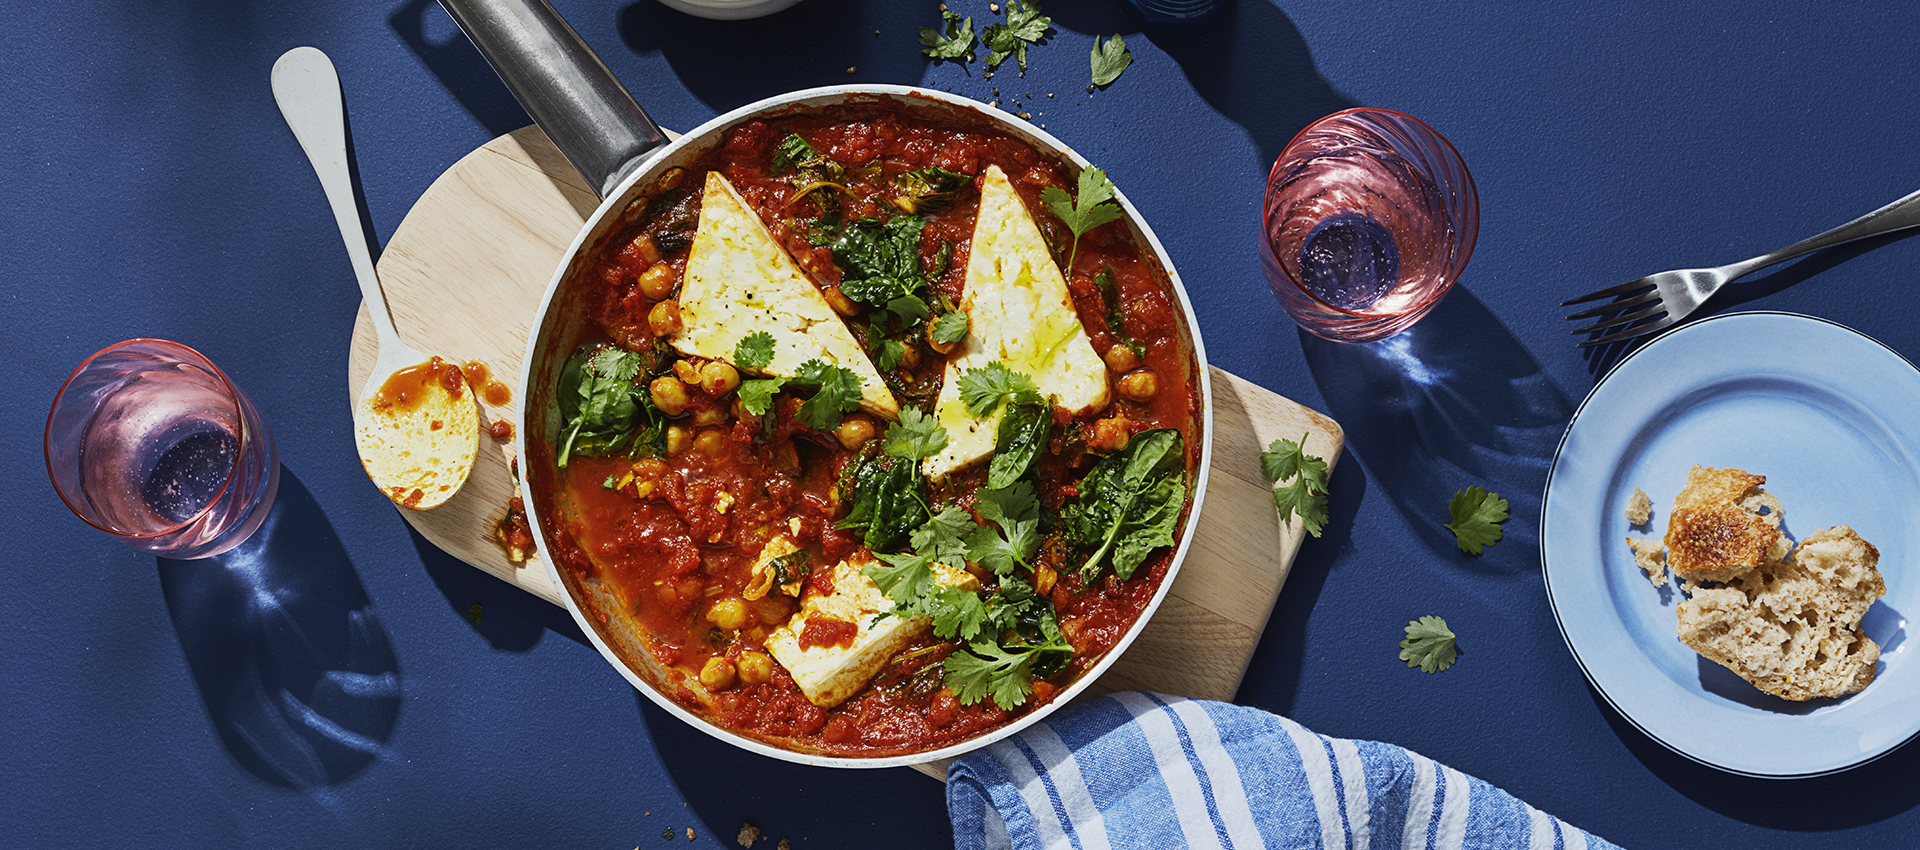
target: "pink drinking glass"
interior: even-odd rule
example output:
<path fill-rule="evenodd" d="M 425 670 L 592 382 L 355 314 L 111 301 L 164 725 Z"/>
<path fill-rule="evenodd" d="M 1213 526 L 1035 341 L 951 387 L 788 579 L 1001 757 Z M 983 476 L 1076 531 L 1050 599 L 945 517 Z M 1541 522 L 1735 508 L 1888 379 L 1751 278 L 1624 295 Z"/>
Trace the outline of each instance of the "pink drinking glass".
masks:
<path fill-rule="evenodd" d="M 1449 142 L 1421 121 L 1390 109 L 1356 108 L 1332 114 L 1307 126 L 1285 148 L 1270 171 L 1262 212 L 1261 258 L 1268 284 L 1281 306 L 1300 327 L 1323 338 L 1341 342 L 1368 342 L 1405 330 L 1431 310 L 1458 279 L 1474 249 L 1478 230 L 1478 194 L 1465 164 Z"/>
<path fill-rule="evenodd" d="M 272 434 L 246 395 L 214 364 L 194 349 L 162 339 L 134 339 L 112 345 L 88 358 L 69 377 L 56 396 L 46 424 L 45 449 L 49 477 L 63 502 L 82 520 L 136 549 L 179 560 L 208 557 L 231 549 L 256 531 L 269 511 L 277 491 L 279 466 Z"/>

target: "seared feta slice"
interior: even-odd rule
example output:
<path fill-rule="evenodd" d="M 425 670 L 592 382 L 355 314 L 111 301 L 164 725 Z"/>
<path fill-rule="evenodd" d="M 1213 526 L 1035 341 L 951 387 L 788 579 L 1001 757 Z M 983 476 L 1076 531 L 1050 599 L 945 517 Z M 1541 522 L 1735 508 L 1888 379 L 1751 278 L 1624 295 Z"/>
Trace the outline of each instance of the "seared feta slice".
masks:
<path fill-rule="evenodd" d="M 833 567 L 831 594 L 810 594 L 802 600 L 799 611 L 765 640 L 766 649 L 787 670 L 808 700 L 823 709 L 838 705 L 866 685 L 885 663 L 904 646 L 930 629 L 932 618 L 890 616 L 874 621 L 877 615 L 894 610 L 892 602 L 861 570 L 875 561 L 863 551 Z M 852 624 L 856 630 L 850 644 L 801 648 L 799 638 L 816 618 Z M 964 570 L 933 564 L 936 581 L 943 585 L 978 590 L 978 580 Z"/>
<path fill-rule="evenodd" d="M 773 236 L 743 197 L 718 171 L 710 171 L 705 182 L 699 223 L 688 255 L 679 302 L 683 329 L 672 338 L 673 347 L 690 356 L 732 362 L 736 343 L 753 332 L 764 331 L 773 336 L 774 348 L 772 363 L 759 373 L 791 378 L 805 361 L 816 359 L 854 371 L 862 383 L 862 408 L 889 419 L 897 418 L 897 402 L 840 316 L 831 309 L 817 287 Z"/>
<path fill-rule="evenodd" d="M 990 166 L 983 178 L 979 211 L 970 246 L 961 306 L 969 316 L 970 334 L 946 364 L 943 385 L 933 413 L 950 438 L 945 450 L 924 462 L 923 471 L 935 480 L 993 453 L 1002 408 L 984 418 L 975 418 L 961 400 L 959 376 L 996 360 L 1032 378 L 1041 395 L 1076 413 L 1105 407 L 1109 399 L 1109 379 L 1103 359 L 1095 352 L 1076 311 L 1061 270 L 1054 261 L 1039 228 L 1000 167 Z"/>

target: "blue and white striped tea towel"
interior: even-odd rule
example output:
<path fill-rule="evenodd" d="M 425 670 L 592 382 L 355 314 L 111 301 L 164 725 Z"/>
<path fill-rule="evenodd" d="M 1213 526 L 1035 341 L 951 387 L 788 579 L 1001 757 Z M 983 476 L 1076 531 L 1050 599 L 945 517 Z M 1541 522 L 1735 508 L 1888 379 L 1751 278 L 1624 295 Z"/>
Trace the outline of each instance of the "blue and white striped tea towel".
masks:
<path fill-rule="evenodd" d="M 1289 720 L 1257 709 L 1146 693 L 1122 693 L 1089 700 L 1025 731 L 960 759 L 949 767 L 947 791 L 956 847 L 1103 850 L 1114 848 L 1349 848 L 1538 848 L 1548 850 L 1614 847 L 1488 784 L 1395 745 L 1320 736 Z"/>

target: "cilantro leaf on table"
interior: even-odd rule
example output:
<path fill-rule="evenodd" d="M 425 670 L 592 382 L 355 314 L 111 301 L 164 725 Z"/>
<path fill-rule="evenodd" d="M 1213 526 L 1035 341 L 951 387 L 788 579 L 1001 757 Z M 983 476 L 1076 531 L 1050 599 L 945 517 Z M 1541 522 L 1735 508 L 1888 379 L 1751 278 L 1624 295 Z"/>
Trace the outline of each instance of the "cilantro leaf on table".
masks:
<path fill-rule="evenodd" d="M 773 361 L 775 342 L 771 334 L 765 331 L 758 331 L 747 335 L 736 343 L 733 356 L 735 366 L 745 369 L 766 369 Z"/>
<path fill-rule="evenodd" d="M 944 428 L 938 425 L 934 417 L 915 408 L 902 406 L 899 412 L 899 419 L 886 430 L 882 451 L 887 455 L 915 462 L 934 456 L 947 446 L 948 435 Z"/>
<path fill-rule="evenodd" d="M 1104 41 L 1097 35 L 1090 59 L 1093 85 L 1106 86 L 1115 81 L 1132 62 L 1133 58 L 1120 34 L 1116 34 Z"/>
<path fill-rule="evenodd" d="M 971 17 L 963 17 L 945 8 L 941 10 L 942 28 L 921 27 L 918 32 L 924 55 L 935 60 L 964 60 L 970 53 L 974 45 L 975 34 Z"/>
<path fill-rule="evenodd" d="M 988 25 L 980 33 L 981 40 L 990 50 L 986 63 L 989 68 L 995 68 L 1009 58 L 1014 58 L 1021 71 L 1027 70 L 1026 49 L 1029 44 L 1038 44 L 1045 41 L 1053 19 L 1042 14 L 1037 3 L 1028 4 L 1019 0 L 1008 0 L 1005 6 L 1005 21 Z"/>
<path fill-rule="evenodd" d="M 1289 483 L 1272 491 L 1282 521 L 1296 514 L 1300 517 L 1307 532 L 1316 538 L 1320 536 L 1327 519 L 1327 465 L 1323 459 L 1304 453 L 1305 435 L 1298 442 L 1278 438 L 1261 454 L 1262 474 L 1276 482 L 1292 479 Z"/>
<path fill-rule="evenodd" d="M 987 417 L 1003 402 L 1040 404 L 1046 402 L 1029 376 L 1014 371 L 1004 363 L 996 360 L 978 368 L 968 370 L 959 377 L 961 399 L 975 417 Z"/>
<path fill-rule="evenodd" d="M 851 370 L 816 359 L 808 360 L 800 365 L 790 383 L 817 388 L 815 394 L 802 405 L 799 412 L 799 419 L 809 427 L 821 430 L 831 430 L 837 427 L 846 415 L 858 409 L 862 398 L 862 386 L 859 376 Z"/>
<path fill-rule="evenodd" d="M 1509 516 L 1509 502 L 1477 485 L 1454 493 L 1448 505 L 1452 521 L 1444 526 L 1455 534 L 1457 547 L 1469 554 L 1479 555 L 1503 538 L 1502 524 Z"/>
<path fill-rule="evenodd" d="M 1077 256 L 1077 242 L 1080 237 L 1097 226 L 1117 220 L 1124 216 L 1124 211 L 1114 199 L 1117 191 L 1103 170 L 1089 166 L 1080 173 L 1077 182 L 1077 195 L 1070 199 L 1064 190 L 1057 187 L 1048 187 L 1039 195 L 1044 205 L 1071 230 L 1073 237 L 1069 261 L 1062 271 L 1070 276 Z"/>
<path fill-rule="evenodd" d="M 1400 642 L 1399 660 L 1406 661 L 1409 668 L 1418 668 L 1429 674 L 1447 669 L 1456 661 L 1459 654 L 1456 644 L 1456 637 L 1442 617 L 1427 615 L 1408 623 L 1405 628 L 1406 638 Z"/>

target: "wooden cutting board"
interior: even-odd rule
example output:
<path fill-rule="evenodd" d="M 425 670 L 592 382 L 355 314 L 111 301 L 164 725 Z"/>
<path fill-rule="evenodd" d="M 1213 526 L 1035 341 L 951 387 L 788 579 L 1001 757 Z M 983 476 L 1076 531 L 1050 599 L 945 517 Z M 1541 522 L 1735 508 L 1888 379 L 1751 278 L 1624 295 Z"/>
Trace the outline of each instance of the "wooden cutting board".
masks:
<path fill-rule="evenodd" d="M 478 361 L 517 392 L 525 344 L 546 286 L 572 240 L 599 200 L 540 130 L 528 127 L 496 139 L 459 161 L 432 185 L 404 219 L 378 259 L 377 270 L 399 333 L 413 347 L 462 363 Z M 1298 518 L 1281 524 L 1259 466 L 1259 452 L 1274 439 L 1307 437 L 1307 452 L 1337 463 L 1344 434 L 1333 420 L 1217 368 L 1213 369 L 1214 458 L 1195 542 L 1161 608 L 1126 653 L 1094 687 L 1094 691 L 1143 690 L 1231 701 L 1303 538 Z M 462 560 L 558 605 L 564 593 L 537 560 L 512 564 L 492 535 L 513 491 L 508 465 L 513 443 L 482 436 L 481 456 L 467 483 L 453 499 L 430 512 L 399 511 L 426 539 Z M 350 404 L 372 370 L 378 344 L 363 306 L 355 328 L 344 400 Z M 483 404 L 486 421 L 515 420 L 512 401 L 497 407 Z"/>

